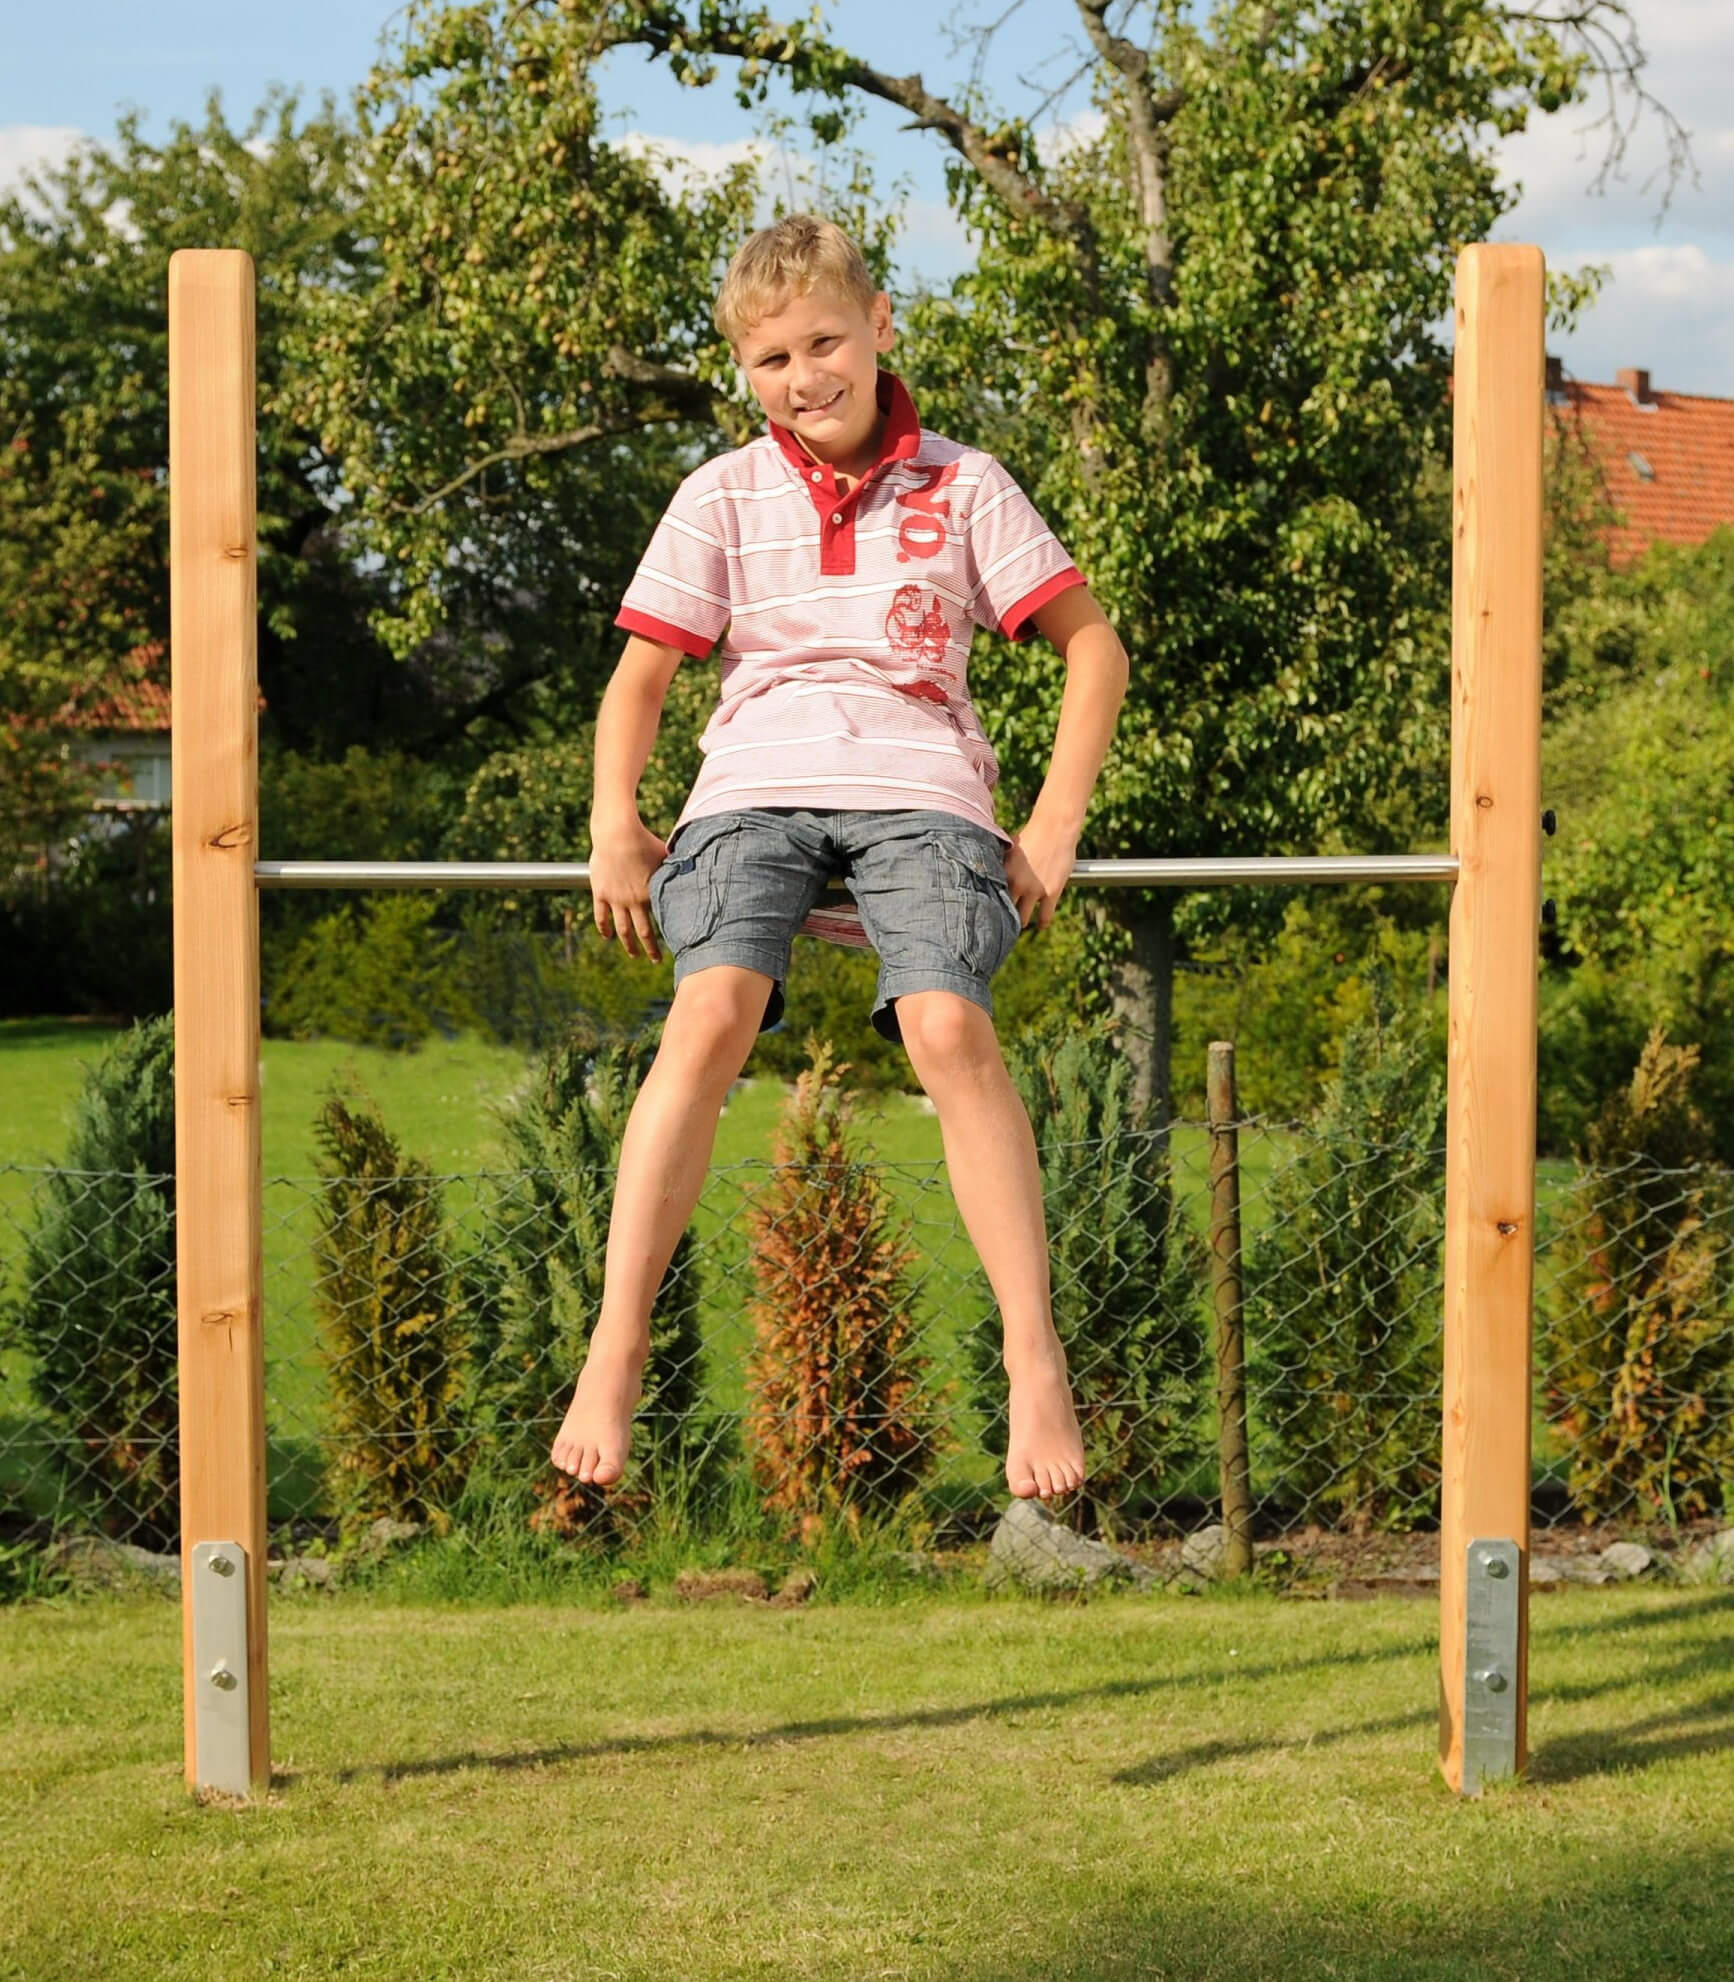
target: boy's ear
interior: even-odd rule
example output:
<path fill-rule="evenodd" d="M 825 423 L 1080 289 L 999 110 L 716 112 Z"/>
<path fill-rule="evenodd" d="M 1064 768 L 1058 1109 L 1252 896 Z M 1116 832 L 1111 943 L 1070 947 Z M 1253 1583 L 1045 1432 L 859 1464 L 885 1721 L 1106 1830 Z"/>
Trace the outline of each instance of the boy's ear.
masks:
<path fill-rule="evenodd" d="M 878 352 L 890 350 L 894 337 L 889 294 L 883 290 L 875 294 L 870 314 L 875 334 L 875 347 Z"/>

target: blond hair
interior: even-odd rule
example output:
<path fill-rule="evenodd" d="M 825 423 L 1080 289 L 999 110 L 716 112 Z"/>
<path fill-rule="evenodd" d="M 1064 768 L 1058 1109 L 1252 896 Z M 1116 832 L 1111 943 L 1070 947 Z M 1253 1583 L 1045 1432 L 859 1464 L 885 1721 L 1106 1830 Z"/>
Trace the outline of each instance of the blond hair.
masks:
<path fill-rule="evenodd" d="M 718 328 L 736 349 L 753 325 L 794 299 L 821 287 L 843 295 L 869 310 L 879 290 L 855 241 L 835 223 L 809 213 L 794 213 L 752 234 L 735 253 L 725 274 L 712 314 Z"/>

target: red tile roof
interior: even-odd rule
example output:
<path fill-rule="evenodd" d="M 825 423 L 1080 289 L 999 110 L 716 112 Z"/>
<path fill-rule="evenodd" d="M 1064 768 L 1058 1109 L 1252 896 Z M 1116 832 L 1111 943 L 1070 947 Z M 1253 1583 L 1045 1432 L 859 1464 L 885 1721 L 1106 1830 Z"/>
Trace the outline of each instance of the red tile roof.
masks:
<path fill-rule="evenodd" d="M 59 727 L 78 732 L 115 733 L 169 733 L 171 729 L 171 701 L 164 642 L 155 641 L 135 649 L 105 685 L 101 697 L 80 707 L 70 704 L 60 713 Z M 261 693 L 256 704 L 262 711 L 267 705 Z"/>
<path fill-rule="evenodd" d="M 1629 562 L 1657 540 L 1687 545 L 1700 543 L 1720 524 L 1734 524 L 1734 400 L 1653 390 L 1647 371 L 1622 371 L 1615 385 L 1558 379 L 1549 395 L 1553 420 L 1579 435 L 1600 472 L 1607 500 L 1618 520 L 1608 535 L 1614 561 Z"/>

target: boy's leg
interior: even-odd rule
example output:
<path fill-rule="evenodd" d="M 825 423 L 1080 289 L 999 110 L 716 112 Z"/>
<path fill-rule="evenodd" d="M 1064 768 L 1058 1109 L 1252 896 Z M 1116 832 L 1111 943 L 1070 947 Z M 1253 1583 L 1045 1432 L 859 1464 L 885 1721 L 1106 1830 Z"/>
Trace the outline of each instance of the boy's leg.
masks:
<path fill-rule="evenodd" d="M 895 1008 L 910 1061 L 937 1111 L 953 1194 L 1001 1309 L 1004 1328 L 1004 1362 L 1010 1382 L 1010 1416 L 1006 1471 L 1009 1488 L 1017 1496 L 1049 1498 L 1075 1489 L 1085 1477 L 1083 1446 L 1069 1384 L 1064 1351 L 1052 1323 L 1048 1248 L 1038 1158 L 1031 1123 L 1003 1060 L 991 1017 L 981 1006 L 955 991 L 935 990 L 899 995 Z"/>
<path fill-rule="evenodd" d="M 622 1474 L 649 1341 L 649 1317 L 664 1274 L 706 1179 L 723 1100 L 752 1050 L 774 980 L 753 969 L 721 964 L 692 972 L 676 988 L 657 1054 L 640 1087 L 623 1137 L 610 1223 L 602 1305 L 571 1405 L 552 1447 L 552 1464 L 586 1482 L 609 1485 Z"/>
<path fill-rule="evenodd" d="M 851 887 L 882 966 L 873 1023 L 883 1036 L 901 1042 L 938 1113 L 953 1194 L 1002 1311 L 1005 1363 L 1011 1385 L 1007 1481 L 1016 1496 L 1049 1498 L 1074 1489 L 1084 1478 L 1084 1453 L 1061 1345 L 1052 1322 L 1045 1216 L 1033 1129 L 1004 1063 L 992 1022 L 990 982 L 1016 941 L 1021 922 L 1005 877 L 1003 843 L 983 827 L 942 812 L 916 810 L 858 815 L 850 820 Z"/>

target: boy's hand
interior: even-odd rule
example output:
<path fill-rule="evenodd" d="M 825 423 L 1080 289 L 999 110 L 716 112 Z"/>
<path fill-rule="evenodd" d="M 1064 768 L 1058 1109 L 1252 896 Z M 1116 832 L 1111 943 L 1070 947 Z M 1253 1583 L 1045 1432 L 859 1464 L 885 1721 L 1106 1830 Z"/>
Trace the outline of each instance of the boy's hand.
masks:
<path fill-rule="evenodd" d="M 1078 832 L 1034 814 L 1007 850 L 1005 862 L 1007 881 L 1024 927 L 1045 930 L 1052 922 L 1057 902 L 1075 866 Z"/>
<path fill-rule="evenodd" d="M 592 825 L 592 846 L 589 867 L 595 926 L 605 941 L 617 934 L 627 954 L 662 961 L 650 910 L 649 882 L 656 869 L 667 856 L 667 844 L 650 831 L 635 814 L 629 821 Z"/>

